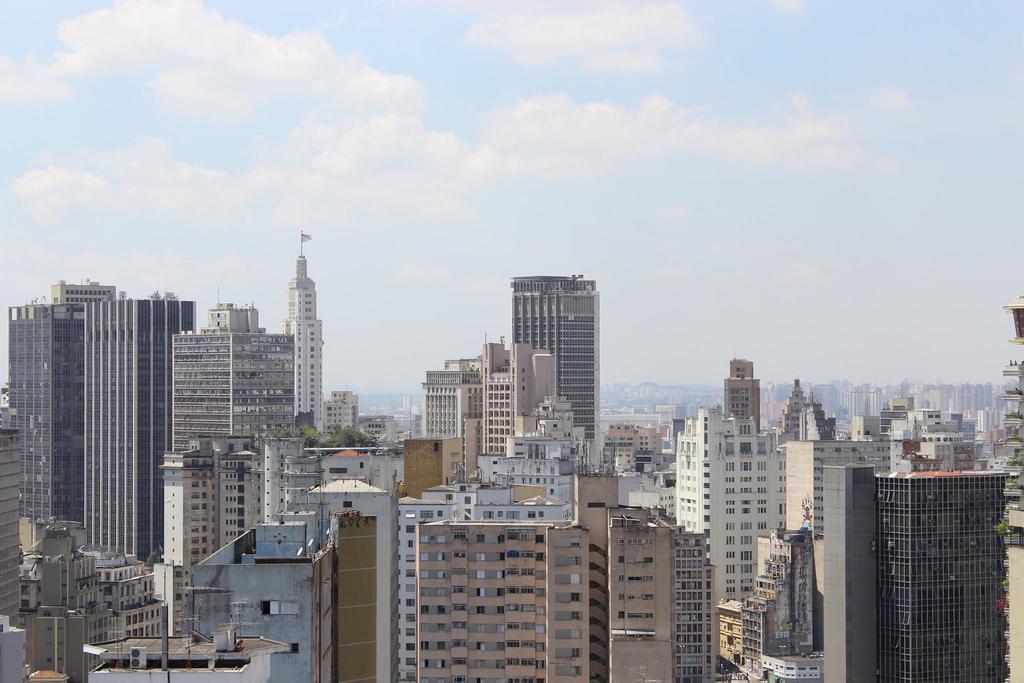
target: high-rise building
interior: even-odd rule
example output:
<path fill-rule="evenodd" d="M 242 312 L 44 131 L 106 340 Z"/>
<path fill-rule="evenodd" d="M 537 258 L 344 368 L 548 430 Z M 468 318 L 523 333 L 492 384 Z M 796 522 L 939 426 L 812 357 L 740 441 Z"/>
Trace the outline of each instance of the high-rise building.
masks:
<path fill-rule="evenodd" d="M 996 526 L 1003 518 L 1005 473 L 928 471 L 892 473 L 876 477 L 877 680 L 884 683 L 958 680 L 967 682 L 1000 681 L 1006 678 L 1006 625 L 1002 608 L 1005 546 Z"/>
<path fill-rule="evenodd" d="M 322 409 L 322 430 L 327 433 L 340 428 L 355 428 L 358 420 L 359 412 L 359 398 L 353 391 L 332 391 L 329 399 L 323 402 Z"/>
<path fill-rule="evenodd" d="M 424 434 L 429 438 L 442 438 L 459 437 L 463 439 L 463 459 L 469 473 L 475 471 L 478 458 L 482 450 L 483 383 L 481 376 L 481 357 L 467 359 L 446 360 L 442 370 L 428 370 L 423 385 L 423 422 Z"/>
<path fill-rule="evenodd" d="M 831 527 L 824 549 L 824 574 L 823 611 L 826 616 L 824 627 L 824 649 L 827 665 L 825 674 L 827 683 L 876 680 L 876 617 L 875 502 L 875 470 L 871 464 L 842 465 L 823 468 L 824 505 Z"/>
<path fill-rule="evenodd" d="M 569 681 L 610 680 L 658 680 L 679 683 L 711 683 L 719 646 L 713 635 L 713 569 L 707 561 L 703 533 L 691 533 L 657 519 L 643 509 L 618 507 L 616 478 L 608 476 L 580 477 L 575 521 L 420 521 L 417 531 L 417 679 L 473 680 L 481 679 Z"/>
<path fill-rule="evenodd" d="M 785 525 L 786 515 L 786 463 L 776 446 L 774 432 L 759 433 L 754 417 L 724 417 L 722 409 L 701 407 L 695 417 L 686 418 L 678 437 L 676 492 L 677 496 L 676 522 L 687 529 L 704 532 L 708 537 L 711 563 L 716 567 L 718 599 L 739 599 L 753 589 L 756 576 L 757 538 Z"/>
<path fill-rule="evenodd" d="M 815 588 L 813 535 L 805 528 L 794 531 L 772 530 L 770 536 L 759 539 L 759 562 L 760 570 L 753 593 L 745 598 L 743 610 L 744 634 L 744 659 L 758 679 L 774 666 L 769 661 L 810 655 L 814 650 L 814 596 Z"/>
<path fill-rule="evenodd" d="M 538 406 L 546 397 L 553 396 L 556 382 L 556 360 L 550 353 L 523 343 L 512 344 L 509 349 L 502 343 L 488 343 L 483 346 L 482 361 L 483 399 L 483 437 L 482 452 L 486 454 L 504 453 L 507 445 L 507 439 L 528 426 L 529 418 L 535 414 Z"/>
<path fill-rule="evenodd" d="M 261 500 L 257 497 L 256 462 L 252 439 L 240 437 L 205 438 L 195 439 L 182 449 L 166 453 L 161 468 L 163 472 L 164 542 L 163 562 L 157 565 L 161 597 L 167 605 L 173 633 L 179 633 L 183 624 L 185 601 L 184 589 L 189 585 L 193 566 L 252 527 L 259 519 Z"/>
<path fill-rule="evenodd" d="M 827 467 L 861 463 L 871 464 L 878 473 L 888 472 L 890 465 L 890 443 L 880 441 L 790 441 L 783 444 L 785 468 L 786 528 L 796 529 L 806 525 L 819 537 L 826 535 L 826 495 L 822 471 Z"/>
<path fill-rule="evenodd" d="M 322 322 L 317 315 L 317 299 L 315 283 L 308 275 L 306 257 L 299 255 L 296 265 L 296 277 L 289 282 L 288 315 L 284 325 L 284 332 L 293 336 L 295 347 L 295 368 L 294 389 L 296 422 L 300 424 L 306 424 L 320 428 L 322 424 L 323 381 L 322 374 Z"/>
<path fill-rule="evenodd" d="M 165 452 L 172 449 L 172 336 L 194 328 L 195 302 L 178 300 L 173 294 L 154 294 L 143 300 L 92 301 L 85 305 L 85 397 L 84 406 L 85 496 L 84 517 L 90 545 L 109 550 L 117 550 L 144 559 L 163 544 L 163 482 L 160 467 Z"/>
<path fill-rule="evenodd" d="M 585 438 L 593 442 L 597 437 L 597 417 L 600 411 L 600 328 L 599 295 L 595 280 L 585 280 L 581 274 L 567 277 L 555 276 L 516 277 L 512 279 L 513 298 L 512 307 L 512 342 L 528 344 L 535 348 L 547 350 L 556 356 L 556 393 L 569 399 L 577 424 L 585 427 Z"/>
<path fill-rule="evenodd" d="M 209 310 L 207 326 L 198 331 L 174 335 L 173 343 L 173 443 L 176 450 L 184 449 L 191 439 L 203 437 L 258 435 L 295 424 L 294 410 L 295 354 L 293 337 L 289 334 L 269 334 L 259 326 L 258 311 L 253 307 L 238 307 L 229 303 L 221 303 Z"/>
<path fill-rule="evenodd" d="M 51 303 L 36 303 L 11 307 L 9 311 L 10 426 L 21 433 L 20 454 L 22 478 L 21 515 L 38 520 L 54 518 L 83 521 L 84 466 L 83 460 L 84 362 L 85 305 L 91 301 L 113 301 L 116 297 L 116 288 L 89 282 L 82 285 L 68 285 L 62 281 L 52 287 Z"/>
<path fill-rule="evenodd" d="M 15 430 L 0 429 L 0 615 L 14 616 L 17 612 L 19 604 L 19 566 L 20 558 L 18 508 L 19 488 L 22 480 L 20 470 L 20 451 L 18 443 L 19 433 Z"/>
<path fill-rule="evenodd" d="M 730 361 L 729 370 L 729 375 L 724 382 L 724 410 L 727 417 L 752 418 L 756 432 L 760 427 L 760 380 L 754 377 L 754 366 L 752 361 L 734 358 Z"/>

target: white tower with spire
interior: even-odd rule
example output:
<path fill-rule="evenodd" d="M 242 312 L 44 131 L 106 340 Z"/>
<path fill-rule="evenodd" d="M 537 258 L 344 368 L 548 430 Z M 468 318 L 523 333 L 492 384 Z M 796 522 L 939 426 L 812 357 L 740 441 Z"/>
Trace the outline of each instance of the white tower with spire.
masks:
<path fill-rule="evenodd" d="M 289 282 L 289 296 L 288 315 L 283 331 L 294 336 L 295 344 L 295 414 L 304 418 L 303 424 L 314 424 L 319 430 L 322 426 L 321 412 L 323 395 L 322 380 L 322 321 L 318 319 L 315 282 L 307 276 L 307 262 L 301 251 L 296 263 L 296 277 Z M 309 238 L 303 235 L 303 242 Z"/>

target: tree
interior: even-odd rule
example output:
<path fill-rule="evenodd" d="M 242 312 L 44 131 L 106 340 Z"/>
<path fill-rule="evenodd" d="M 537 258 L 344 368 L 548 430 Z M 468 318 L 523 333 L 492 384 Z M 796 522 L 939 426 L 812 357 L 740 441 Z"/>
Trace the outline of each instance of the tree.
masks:
<path fill-rule="evenodd" d="M 322 439 L 323 445 L 327 447 L 365 447 L 377 445 L 377 437 L 371 433 L 351 427 L 341 427 L 335 429 Z"/>

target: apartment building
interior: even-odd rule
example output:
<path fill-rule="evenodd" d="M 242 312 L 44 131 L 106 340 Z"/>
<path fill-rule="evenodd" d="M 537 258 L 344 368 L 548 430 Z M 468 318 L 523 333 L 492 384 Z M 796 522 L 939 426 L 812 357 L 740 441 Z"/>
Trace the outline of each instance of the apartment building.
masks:
<path fill-rule="evenodd" d="M 463 439 L 465 460 L 469 471 L 475 469 L 474 465 L 482 447 L 483 384 L 481 374 L 481 358 L 446 360 L 442 370 L 428 370 L 422 386 L 424 396 L 423 403 L 423 417 L 424 433 L 426 437 L 441 438 L 459 437 Z"/>
<path fill-rule="evenodd" d="M 524 343 L 514 344 L 507 348 L 503 343 L 489 343 L 484 345 L 482 355 L 483 405 L 483 431 L 482 454 L 505 453 L 507 439 L 530 424 L 529 420 L 536 412 L 538 406 L 547 397 L 555 395 L 556 379 L 555 359 L 552 354 Z"/>
<path fill-rule="evenodd" d="M 322 403 L 322 431 L 326 433 L 342 428 L 356 428 L 359 412 L 359 398 L 353 391 L 332 391 L 329 398 Z"/>
<path fill-rule="evenodd" d="M 727 416 L 743 419 L 750 418 L 753 422 L 754 434 L 760 430 L 760 380 L 754 377 L 754 365 L 752 361 L 734 358 L 730 361 L 729 370 L 729 375 L 724 381 L 724 409 Z"/>
<path fill-rule="evenodd" d="M 756 576 L 757 538 L 785 525 L 786 516 L 786 462 L 777 447 L 774 433 L 758 433 L 754 417 L 725 417 L 722 409 L 701 407 L 696 416 L 687 418 L 682 424 L 677 443 L 676 522 L 684 528 L 707 534 L 711 563 L 716 569 L 716 599 L 740 599 L 753 589 Z"/>

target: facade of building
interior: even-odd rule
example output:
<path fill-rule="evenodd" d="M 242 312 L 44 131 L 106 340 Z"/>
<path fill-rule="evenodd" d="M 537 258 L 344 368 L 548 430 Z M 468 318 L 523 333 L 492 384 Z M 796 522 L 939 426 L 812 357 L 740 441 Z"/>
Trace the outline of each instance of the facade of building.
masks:
<path fill-rule="evenodd" d="M 462 459 L 463 451 L 461 438 L 422 438 L 403 441 L 404 457 L 404 478 L 406 495 L 415 498 L 420 498 L 424 489 L 451 483 L 459 479 L 465 480 L 465 467 Z"/>
<path fill-rule="evenodd" d="M 294 393 L 296 422 L 322 428 L 322 407 L 323 395 L 322 360 L 323 338 L 322 322 L 317 316 L 317 297 L 315 283 L 308 275 L 306 258 L 300 254 L 296 263 L 296 277 L 289 282 L 288 315 L 284 325 L 284 333 L 293 337 L 295 347 L 295 364 Z"/>
<path fill-rule="evenodd" d="M 22 480 L 20 464 L 21 452 L 19 445 L 19 431 L 0 429 L 0 615 L 14 616 L 17 612 L 19 604 L 19 573 L 20 549 L 18 512 L 19 502 L 19 488 Z"/>
<path fill-rule="evenodd" d="M 26 679 L 26 631 L 11 624 L 11 616 L 0 614 L 0 681 L 9 681 L 13 683 L 23 683 Z"/>
<path fill-rule="evenodd" d="M 193 439 L 184 449 L 166 453 L 162 467 L 164 483 L 164 551 L 160 572 L 160 596 L 167 604 L 173 634 L 182 631 L 186 597 L 184 592 L 190 584 L 192 567 L 261 521 L 256 479 L 257 455 L 252 451 L 253 441 L 248 437 L 226 437 L 214 439 L 206 438 Z M 167 575 L 171 576 L 171 588 L 166 589 Z"/>
<path fill-rule="evenodd" d="M 902 472 L 876 477 L 877 657 L 878 680 L 886 683 L 910 681 L 996 681 L 1005 679 L 1006 625 L 1002 608 L 1005 547 L 996 527 L 1003 517 L 1005 474 L 990 472 Z"/>
<path fill-rule="evenodd" d="M 111 611 L 110 634 L 116 637 L 154 637 L 160 635 L 162 602 L 155 597 L 154 571 L 136 558 L 115 553 L 87 552 L 95 558 L 96 578 L 102 603 Z"/>
<path fill-rule="evenodd" d="M 396 491 L 377 488 L 357 479 L 338 479 L 309 490 L 309 499 L 323 518 L 329 520 L 337 513 L 357 512 L 364 516 L 376 518 L 375 564 L 377 580 L 375 586 L 374 602 L 376 606 L 375 639 L 376 645 L 376 680 L 393 681 L 397 675 L 399 618 L 398 614 L 399 554 L 397 539 L 398 525 L 398 497 Z"/>
<path fill-rule="evenodd" d="M 825 495 L 823 473 L 825 467 L 862 463 L 872 464 L 878 473 L 888 472 L 890 464 L 890 443 L 881 441 L 790 441 L 782 445 L 785 454 L 786 480 L 786 528 L 797 529 L 805 525 L 812 529 L 817 537 L 826 534 Z"/>
<path fill-rule="evenodd" d="M 377 442 L 381 444 L 396 444 L 399 439 L 398 425 L 394 415 L 360 415 L 357 419 L 357 428 L 372 435 L 377 438 Z"/>
<path fill-rule="evenodd" d="M 764 657 L 774 658 L 810 655 L 814 650 L 814 597 L 815 587 L 813 535 L 807 528 L 794 531 L 773 530 L 769 537 L 760 539 L 759 560 L 760 571 L 753 593 L 745 598 L 743 608 L 744 638 L 744 660 L 755 675 L 760 676 L 765 670 Z"/>
<path fill-rule="evenodd" d="M 824 651 L 827 664 L 826 679 L 829 683 L 876 680 L 876 600 L 871 598 L 876 594 L 875 519 L 875 467 L 870 464 L 853 464 L 842 466 L 828 466 L 823 469 L 824 506 L 831 525 L 829 536 L 824 545 L 824 572 L 823 611 L 826 616 L 824 627 Z"/>
<path fill-rule="evenodd" d="M 538 406 L 546 397 L 554 395 L 556 379 L 556 359 L 548 352 L 533 348 L 526 344 L 514 344 L 507 349 L 502 343 L 489 343 L 484 345 L 482 356 L 483 400 L 483 433 L 482 454 L 505 453 L 508 438 L 529 426 L 531 417 L 536 413 Z"/>
<path fill-rule="evenodd" d="M 84 327 L 85 305 L 87 301 L 113 301 L 116 297 L 116 288 L 94 284 L 69 285 L 62 282 L 52 287 L 52 303 L 36 303 L 9 308 L 9 426 L 20 431 L 22 485 L 21 515 L 36 519 L 68 519 L 82 521 L 84 481 L 83 449 L 84 371 Z"/>
<path fill-rule="evenodd" d="M 584 427 L 586 440 L 594 441 L 598 436 L 596 419 L 600 411 L 600 315 L 599 296 L 595 280 L 585 280 L 581 274 L 567 277 L 550 276 L 518 277 L 512 279 L 512 342 L 528 344 L 537 349 L 545 349 L 555 356 L 557 393 L 570 401 L 577 424 Z"/>
<path fill-rule="evenodd" d="M 749 418 L 753 420 L 755 434 L 760 428 L 760 380 L 754 377 L 754 367 L 753 362 L 743 359 L 731 359 L 729 369 L 729 375 L 724 382 L 724 410 L 726 417 Z"/>
<path fill-rule="evenodd" d="M 677 497 L 676 522 L 685 528 L 707 534 L 712 565 L 716 568 L 718 599 L 740 599 L 753 589 L 756 576 L 757 538 L 783 526 L 786 518 L 786 461 L 777 449 L 774 433 L 758 433 L 754 417 L 724 417 L 722 409 L 701 407 L 696 416 L 685 419 L 678 436 L 676 492 Z"/>
<path fill-rule="evenodd" d="M 359 398 L 353 391 L 332 391 L 329 399 L 323 402 L 321 428 L 325 434 L 341 428 L 356 428 L 359 414 Z"/>
<path fill-rule="evenodd" d="M 85 385 L 84 418 L 85 497 L 84 518 L 90 545 L 145 558 L 162 546 L 163 524 L 163 484 L 160 467 L 164 453 L 172 448 L 172 336 L 194 328 L 195 302 L 177 300 L 171 293 L 142 300 L 95 301 L 85 304 Z"/>
<path fill-rule="evenodd" d="M 717 604 L 720 646 L 720 655 L 734 665 L 738 666 L 743 663 L 743 603 L 738 600 L 725 600 Z"/>
<path fill-rule="evenodd" d="M 269 683 L 328 683 L 334 680 L 335 592 L 338 587 L 334 580 L 336 559 L 333 546 L 321 543 L 320 522 L 313 513 L 283 519 L 278 523 L 257 525 L 194 567 L 187 614 L 194 630 L 209 634 L 222 624 L 242 624 L 245 630 L 286 644 L 288 650 L 271 655 Z M 373 594 L 364 594 L 365 602 L 373 602 Z"/>
<path fill-rule="evenodd" d="M 236 307 L 228 302 L 209 310 L 207 326 L 199 331 L 175 335 L 173 341 L 173 445 L 175 449 L 185 449 L 191 439 L 202 437 L 257 435 L 295 425 L 294 414 L 295 351 L 293 338 L 287 334 L 269 334 L 259 326 L 258 311 L 252 307 Z"/>
<path fill-rule="evenodd" d="M 22 599 L 18 620 L 27 635 L 27 663 L 32 671 L 54 671 L 67 675 L 70 683 L 84 683 L 94 662 L 93 657 L 83 652 L 84 644 L 102 641 L 112 637 L 114 626 L 113 614 L 104 601 L 97 574 L 95 556 L 82 553 L 79 549 L 84 538 L 82 527 L 75 522 L 48 524 L 37 547 L 26 553 L 21 569 Z"/>
<path fill-rule="evenodd" d="M 465 419 L 479 418 L 482 411 L 482 392 L 481 361 L 479 357 L 474 358 L 447 360 L 442 370 L 428 370 L 422 386 L 424 397 L 424 429 L 426 437 L 460 437 L 465 435 Z"/>
<path fill-rule="evenodd" d="M 602 463 L 612 466 L 618 471 L 651 471 L 658 468 L 662 464 L 661 431 L 655 427 L 642 427 L 631 425 L 612 425 L 605 434 L 602 445 Z"/>

